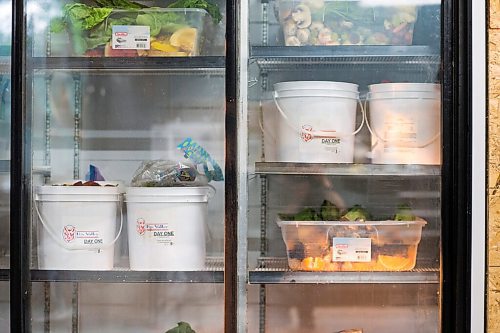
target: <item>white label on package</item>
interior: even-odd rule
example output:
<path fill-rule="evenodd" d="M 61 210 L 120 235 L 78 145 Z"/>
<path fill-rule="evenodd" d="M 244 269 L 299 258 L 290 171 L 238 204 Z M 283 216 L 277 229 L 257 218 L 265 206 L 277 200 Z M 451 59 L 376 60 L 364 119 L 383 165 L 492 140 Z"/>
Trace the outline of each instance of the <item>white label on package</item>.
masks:
<path fill-rule="evenodd" d="M 337 262 L 371 262 L 371 238 L 333 238 L 332 255 L 332 261 Z"/>
<path fill-rule="evenodd" d="M 131 26 L 113 25 L 112 28 L 112 49 L 119 49 L 150 50 L 150 26 Z"/>

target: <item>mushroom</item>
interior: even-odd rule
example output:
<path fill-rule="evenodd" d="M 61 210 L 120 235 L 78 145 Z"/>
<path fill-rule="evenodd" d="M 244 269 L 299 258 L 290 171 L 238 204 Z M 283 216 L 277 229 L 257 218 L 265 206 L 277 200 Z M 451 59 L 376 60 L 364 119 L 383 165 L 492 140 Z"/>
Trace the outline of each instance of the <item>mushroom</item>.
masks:
<path fill-rule="evenodd" d="M 304 0 L 303 3 L 308 6 L 310 7 L 308 8 L 317 9 L 315 10 L 321 9 L 323 8 L 325 4 L 324 5 L 324 0 Z"/>
<path fill-rule="evenodd" d="M 311 32 L 314 32 L 319 33 L 320 30 L 324 28 L 324 24 L 320 21 L 315 21 L 313 22 L 312 22 L 309 28 L 310 28 Z"/>
<path fill-rule="evenodd" d="M 343 20 L 340 22 L 340 26 L 347 29 L 351 29 L 353 27 L 353 23 L 351 21 L 347 21 Z"/>
<path fill-rule="evenodd" d="M 328 28 L 325 27 L 319 31 L 318 38 L 319 43 L 324 45 L 327 43 L 331 41 L 331 39 L 332 31 Z"/>
<path fill-rule="evenodd" d="M 296 36 L 300 42 L 302 44 L 307 44 L 311 35 L 311 31 L 309 29 L 305 28 L 306 29 L 298 29 L 297 32 Z"/>
<path fill-rule="evenodd" d="M 312 21 L 311 12 L 309 7 L 305 5 L 301 4 L 297 6 L 296 6 L 293 12 L 292 11 L 292 16 L 293 20 L 297 23 L 297 27 L 303 29 L 301 28 L 306 28 L 310 26 Z"/>
<path fill-rule="evenodd" d="M 287 19 L 289 20 L 286 20 L 283 28 L 285 36 L 295 36 L 297 31 L 297 26 L 295 22 L 291 19 Z"/>
<path fill-rule="evenodd" d="M 296 36 L 290 36 L 286 38 L 285 42 L 286 46 L 300 46 L 301 44 L 299 40 Z"/>
<path fill-rule="evenodd" d="M 290 8 L 282 9 L 280 8 L 279 16 L 281 20 L 285 20 L 286 19 L 291 15 L 292 11 Z"/>

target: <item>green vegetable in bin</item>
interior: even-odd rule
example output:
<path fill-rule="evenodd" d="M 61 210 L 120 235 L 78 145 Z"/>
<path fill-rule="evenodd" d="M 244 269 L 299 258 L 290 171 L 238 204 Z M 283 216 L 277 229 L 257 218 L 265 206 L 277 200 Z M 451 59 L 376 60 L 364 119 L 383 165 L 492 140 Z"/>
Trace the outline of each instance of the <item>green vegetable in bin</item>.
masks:
<path fill-rule="evenodd" d="M 394 217 L 394 220 L 399 221 L 413 221 L 417 218 L 416 217 L 413 213 L 411 207 L 407 204 L 402 204 L 398 206 L 396 213 Z"/>
<path fill-rule="evenodd" d="M 196 333 L 191 327 L 188 323 L 184 322 L 179 322 L 177 327 L 175 327 L 165 332 L 167 333 Z"/>
<path fill-rule="evenodd" d="M 202 9 L 206 10 L 216 24 L 222 20 L 222 15 L 217 5 L 211 3 L 205 0 L 177 0 L 168 6 L 168 8 L 195 8 Z"/>
<path fill-rule="evenodd" d="M 366 221 L 371 219 L 370 215 L 362 206 L 358 205 L 354 205 L 353 207 L 349 209 L 347 213 L 343 215 L 341 219 L 343 220 L 352 221 Z"/>
<path fill-rule="evenodd" d="M 313 208 L 306 208 L 304 209 L 294 216 L 294 220 L 297 221 L 321 221 L 321 218 Z"/>
<path fill-rule="evenodd" d="M 146 6 L 132 1 L 124 0 L 93 0 L 98 6 L 103 7 L 107 7 L 119 9 L 136 9 L 145 8 Z"/>
<path fill-rule="evenodd" d="M 327 200 L 324 200 L 321 206 L 320 211 L 320 215 L 322 220 L 325 221 L 334 221 L 339 219 L 340 217 L 340 212 L 338 208 L 331 202 Z"/>

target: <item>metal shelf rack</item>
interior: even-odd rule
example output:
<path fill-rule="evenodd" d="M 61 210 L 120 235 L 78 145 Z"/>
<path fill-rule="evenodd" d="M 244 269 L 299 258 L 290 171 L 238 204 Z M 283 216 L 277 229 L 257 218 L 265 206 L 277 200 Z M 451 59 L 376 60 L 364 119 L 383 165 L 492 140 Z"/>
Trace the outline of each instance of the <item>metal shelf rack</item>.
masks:
<path fill-rule="evenodd" d="M 31 270 L 31 282 L 84 282 L 107 283 L 148 283 L 152 282 L 165 283 L 224 283 L 223 270 L 224 265 L 222 258 L 208 257 L 206 263 L 206 269 L 198 271 L 132 271 L 127 268 L 118 268 L 108 271 L 93 271 L 71 270 Z"/>
<path fill-rule="evenodd" d="M 225 57 L 221 56 L 201 56 L 199 57 L 151 57 L 129 58 L 118 58 L 104 57 L 100 58 L 94 57 L 33 57 L 28 64 L 33 70 L 40 71 L 47 71 L 54 70 L 80 72 L 84 71 L 107 74 L 111 72 L 121 71 L 126 72 L 137 72 L 143 75 L 145 71 L 164 72 L 177 72 L 181 71 L 196 72 L 209 72 L 224 73 L 225 69 Z"/>
<path fill-rule="evenodd" d="M 352 284 L 366 283 L 371 284 L 408 284 L 439 283 L 439 269 L 428 265 L 422 267 L 418 267 L 410 271 L 400 272 L 303 272 L 291 271 L 288 267 L 286 258 L 261 258 L 259 261 L 259 267 L 249 272 L 249 283 L 252 284 Z"/>
<path fill-rule="evenodd" d="M 272 71 L 294 70 L 298 67 L 303 68 L 312 68 L 319 70 L 329 67 L 343 65 L 371 65 L 393 66 L 398 65 L 408 70 L 409 66 L 426 66 L 437 67 L 440 63 L 440 56 L 438 52 L 427 46 L 420 45 L 402 46 L 383 46 L 373 45 L 357 46 L 307 46 L 297 47 L 275 46 L 253 46 L 251 49 L 251 59 L 256 62 L 260 69 L 265 72 Z"/>
<path fill-rule="evenodd" d="M 433 165 L 393 165 L 371 164 L 339 164 L 317 163 L 268 162 L 256 162 L 255 167 L 255 174 L 266 175 L 327 175 L 350 176 L 399 176 L 403 177 L 426 176 L 440 176 L 442 167 Z"/>

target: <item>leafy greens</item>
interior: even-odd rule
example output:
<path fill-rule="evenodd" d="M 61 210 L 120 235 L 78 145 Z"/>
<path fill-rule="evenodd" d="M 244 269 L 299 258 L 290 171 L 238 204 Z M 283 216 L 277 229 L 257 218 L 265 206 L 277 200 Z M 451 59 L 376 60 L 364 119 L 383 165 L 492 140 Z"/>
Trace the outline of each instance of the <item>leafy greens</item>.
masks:
<path fill-rule="evenodd" d="M 194 8 L 203 9 L 207 11 L 212 18 L 215 23 L 219 23 L 222 19 L 222 15 L 217 5 L 216 5 L 205 0 L 177 0 L 168 6 L 167 8 Z"/>

